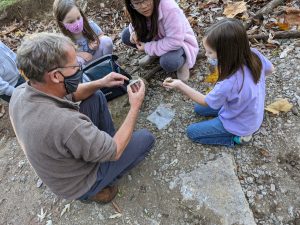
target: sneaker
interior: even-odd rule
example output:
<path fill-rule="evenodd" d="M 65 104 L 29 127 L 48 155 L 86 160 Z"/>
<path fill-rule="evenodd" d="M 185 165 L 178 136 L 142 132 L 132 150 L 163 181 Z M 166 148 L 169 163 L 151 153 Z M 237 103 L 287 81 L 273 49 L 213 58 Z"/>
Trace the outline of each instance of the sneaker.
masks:
<path fill-rule="evenodd" d="M 187 63 L 184 63 L 182 67 L 177 70 L 177 78 L 185 82 L 186 81 L 188 81 L 190 74 L 189 67 Z"/>
<path fill-rule="evenodd" d="M 95 195 L 89 198 L 88 200 L 93 201 L 100 203 L 101 203 L 105 204 L 110 202 L 114 199 L 118 192 L 118 188 L 115 184 L 115 186 L 109 186 L 103 189 Z"/>
<path fill-rule="evenodd" d="M 154 60 L 158 57 L 154 56 L 151 56 L 147 55 L 145 56 L 139 60 L 139 66 L 143 67 L 148 65 L 154 62 Z"/>
<path fill-rule="evenodd" d="M 252 135 L 247 135 L 249 136 L 235 136 L 233 139 L 233 141 L 237 144 L 244 144 L 250 142 L 251 138 L 252 140 Z"/>

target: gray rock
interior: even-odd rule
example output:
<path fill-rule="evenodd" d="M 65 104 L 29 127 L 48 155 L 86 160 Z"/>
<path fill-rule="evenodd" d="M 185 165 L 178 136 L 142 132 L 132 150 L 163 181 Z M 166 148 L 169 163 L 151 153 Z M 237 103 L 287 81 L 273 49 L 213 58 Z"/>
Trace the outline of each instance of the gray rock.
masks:
<path fill-rule="evenodd" d="M 226 154 L 213 161 L 210 161 L 205 164 L 199 166 L 198 168 L 187 174 L 180 174 L 179 176 L 181 180 L 179 182 L 181 186 L 180 190 L 185 202 L 196 201 L 202 208 L 197 213 L 201 216 L 209 219 L 220 218 L 220 223 L 216 224 L 224 225 L 241 224 L 254 225 L 256 224 L 251 210 L 243 192 L 238 179 L 234 171 L 236 167 L 234 162 L 230 156 Z"/>

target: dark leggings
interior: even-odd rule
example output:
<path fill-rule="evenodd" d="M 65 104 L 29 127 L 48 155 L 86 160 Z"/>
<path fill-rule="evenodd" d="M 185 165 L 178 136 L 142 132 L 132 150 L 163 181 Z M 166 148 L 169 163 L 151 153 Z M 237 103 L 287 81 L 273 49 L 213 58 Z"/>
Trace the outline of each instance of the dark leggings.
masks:
<path fill-rule="evenodd" d="M 180 48 L 180 49 L 168 52 L 161 56 L 160 57 L 160 64 L 163 69 L 167 72 L 175 72 L 185 63 L 186 59 L 186 57 L 183 48 Z M 128 27 L 124 29 L 121 34 L 121 39 L 123 43 L 127 45 L 132 47 L 136 47 L 134 43 L 133 45 L 130 41 L 130 34 L 129 29 Z"/>
<path fill-rule="evenodd" d="M 88 192 L 79 198 L 79 200 L 86 200 L 91 197 L 95 195 L 100 191 L 107 186 L 114 184 L 116 180 L 120 178 L 123 174 L 127 172 L 134 167 L 145 158 L 145 157 L 154 145 L 155 139 L 153 135 L 146 129 L 134 131 L 130 141 L 124 151 L 119 160 L 115 161 L 110 161 L 101 163 L 97 173 L 96 183 L 92 186 Z M 110 136 L 114 136 L 115 130 L 110 113 L 108 109 L 106 99 L 104 95 L 101 91 L 97 91 L 97 92 L 87 99 L 83 101 L 80 105 L 80 112 L 88 116 L 92 121 L 100 130 L 104 131 L 110 135 Z"/>

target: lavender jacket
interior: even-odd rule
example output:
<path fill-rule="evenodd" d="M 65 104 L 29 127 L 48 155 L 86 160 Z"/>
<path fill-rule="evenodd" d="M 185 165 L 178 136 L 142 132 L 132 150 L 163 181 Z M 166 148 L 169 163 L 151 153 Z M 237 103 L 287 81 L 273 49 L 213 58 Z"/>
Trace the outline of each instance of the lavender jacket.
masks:
<path fill-rule="evenodd" d="M 187 19 L 182 11 L 174 0 L 161 0 L 158 8 L 159 12 L 158 25 L 158 36 L 155 41 L 152 41 L 145 43 L 145 51 L 148 55 L 153 56 L 161 56 L 168 52 L 181 48 L 181 46 L 184 50 L 187 58 L 187 62 L 190 69 L 194 66 L 199 49 L 198 43 L 194 33 Z M 132 26 L 130 26 L 130 31 L 132 31 Z"/>

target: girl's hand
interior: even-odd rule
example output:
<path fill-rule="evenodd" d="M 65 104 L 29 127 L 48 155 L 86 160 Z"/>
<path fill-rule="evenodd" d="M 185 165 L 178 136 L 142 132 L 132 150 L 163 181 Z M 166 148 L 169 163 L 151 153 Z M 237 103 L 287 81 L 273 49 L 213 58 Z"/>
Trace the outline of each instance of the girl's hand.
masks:
<path fill-rule="evenodd" d="M 98 46 L 97 41 L 92 41 L 94 42 L 90 42 L 88 45 L 88 47 L 92 50 L 97 50 Z"/>
<path fill-rule="evenodd" d="M 145 43 L 141 42 L 137 42 L 139 43 L 136 43 L 136 46 L 139 51 L 144 52 L 145 50 Z"/>
<path fill-rule="evenodd" d="M 86 62 L 91 60 L 93 58 L 92 54 L 91 54 L 87 52 L 77 52 L 77 55 L 85 60 Z"/>
<path fill-rule="evenodd" d="M 171 89 L 178 88 L 182 82 L 181 80 L 177 79 L 173 79 L 170 77 L 169 77 L 165 79 L 163 83 L 163 86 L 167 89 Z"/>
<path fill-rule="evenodd" d="M 138 42 L 138 41 L 137 37 L 136 32 L 132 32 L 130 36 L 130 42 L 133 44 L 137 44 Z"/>

